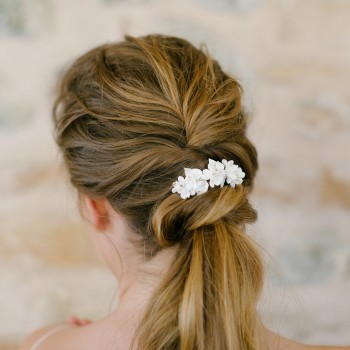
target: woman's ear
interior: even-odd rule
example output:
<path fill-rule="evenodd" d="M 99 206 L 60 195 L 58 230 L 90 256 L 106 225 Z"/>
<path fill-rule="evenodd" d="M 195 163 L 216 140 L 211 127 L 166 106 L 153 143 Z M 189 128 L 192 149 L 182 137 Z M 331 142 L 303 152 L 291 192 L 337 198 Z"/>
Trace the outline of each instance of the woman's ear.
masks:
<path fill-rule="evenodd" d="M 82 198 L 84 208 L 83 211 L 88 220 L 93 226 L 96 231 L 102 232 L 106 230 L 109 224 L 110 219 L 107 207 L 108 207 L 107 199 L 93 199 L 85 195 L 80 197 Z"/>

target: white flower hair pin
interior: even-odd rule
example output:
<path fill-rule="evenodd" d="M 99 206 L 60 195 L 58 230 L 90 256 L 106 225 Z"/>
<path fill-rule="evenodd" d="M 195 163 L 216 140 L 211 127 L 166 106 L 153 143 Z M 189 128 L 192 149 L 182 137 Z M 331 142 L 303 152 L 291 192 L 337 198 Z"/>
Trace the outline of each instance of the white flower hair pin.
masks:
<path fill-rule="evenodd" d="M 227 182 L 233 189 L 237 185 L 242 184 L 245 174 L 239 166 L 235 164 L 233 160 L 228 161 L 224 158 L 221 162 L 210 159 L 209 160 L 208 168 L 203 170 L 189 168 L 185 168 L 185 177 L 179 176 L 177 181 L 174 182 L 172 188 L 172 192 L 180 194 L 182 199 L 186 199 L 191 196 L 203 194 L 208 191 L 209 186 L 213 188 L 215 186 L 223 187 Z"/>

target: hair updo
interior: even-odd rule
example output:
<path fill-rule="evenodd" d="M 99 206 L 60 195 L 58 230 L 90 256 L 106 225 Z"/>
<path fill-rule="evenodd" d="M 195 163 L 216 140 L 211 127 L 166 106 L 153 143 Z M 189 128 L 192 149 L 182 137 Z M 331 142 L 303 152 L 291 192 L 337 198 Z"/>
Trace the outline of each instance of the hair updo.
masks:
<path fill-rule="evenodd" d="M 241 88 L 237 81 L 223 72 L 217 62 L 185 40 L 162 35 L 150 35 L 139 38 L 126 36 L 125 41 L 100 46 L 80 57 L 64 75 L 54 109 L 54 118 L 57 142 L 63 154 L 73 185 L 81 192 L 93 198 L 106 198 L 115 210 L 124 215 L 146 248 L 150 257 L 163 247 L 177 244 L 179 248 L 176 260 L 151 300 L 140 328 L 138 341 L 140 349 L 258 349 L 260 323 L 255 309 L 263 279 L 262 262 L 254 244 L 245 233 L 245 224 L 256 221 L 256 213 L 247 199 L 247 194 L 251 191 L 257 167 L 257 152 L 246 136 L 247 117 L 241 107 Z M 243 183 L 234 189 L 229 186 L 210 188 L 207 193 L 184 200 L 177 194 L 171 192 L 173 182 L 184 173 L 184 167 L 205 169 L 209 158 L 216 160 L 231 159 L 247 173 Z"/>

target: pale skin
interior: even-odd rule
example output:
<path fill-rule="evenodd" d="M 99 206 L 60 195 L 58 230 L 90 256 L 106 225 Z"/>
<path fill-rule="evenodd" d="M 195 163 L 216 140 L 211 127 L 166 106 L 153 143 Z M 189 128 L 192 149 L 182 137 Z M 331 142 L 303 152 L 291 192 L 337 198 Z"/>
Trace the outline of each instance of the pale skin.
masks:
<path fill-rule="evenodd" d="M 49 337 L 39 346 L 38 350 L 80 350 L 120 350 L 129 349 L 131 344 L 134 333 L 141 319 L 142 313 L 153 291 L 160 280 L 169 267 L 176 251 L 175 247 L 163 249 L 156 256 L 149 260 L 145 260 L 130 237 L 135 237 L 125 219 L 111 207 L 105 199 L 93 199 L 81 195 L 82 205 L 82 211 L 84 216 L 90 224 L 93 241 L 101 257 L 118 280 L 119 292 L 119 302 L 117 307 L 110 316 L 97 322 L 93 322 L 73 316 L 66 322 L 61 324 L 67 326 Z M 325 346 L 316 346 L 306 345 L 289 340 L 266 329 L 266 350 L 326 350 L 339 349 L 350 350 L 350 346 L 341 347 Z M 30 335 L 23 343 L 19 350 L 27 350 L 45 333 L 59 325 L 57 324 L 39 330 Z"/>

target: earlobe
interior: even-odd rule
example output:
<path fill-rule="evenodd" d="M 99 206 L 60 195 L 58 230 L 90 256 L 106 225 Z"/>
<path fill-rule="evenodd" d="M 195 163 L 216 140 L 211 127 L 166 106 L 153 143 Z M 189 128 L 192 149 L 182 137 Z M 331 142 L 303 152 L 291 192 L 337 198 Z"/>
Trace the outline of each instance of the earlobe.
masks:
<path fill-rule="evenodd" d="M 90 223 L 94 226 L 95 230 L 101 232 L 106 230 L 109 223 L 109 212 L 108 214 L 106 199 L 93 199 L 87 196 L 83 196 L 83 200 L 86 211 L 87 218 Z"/>

